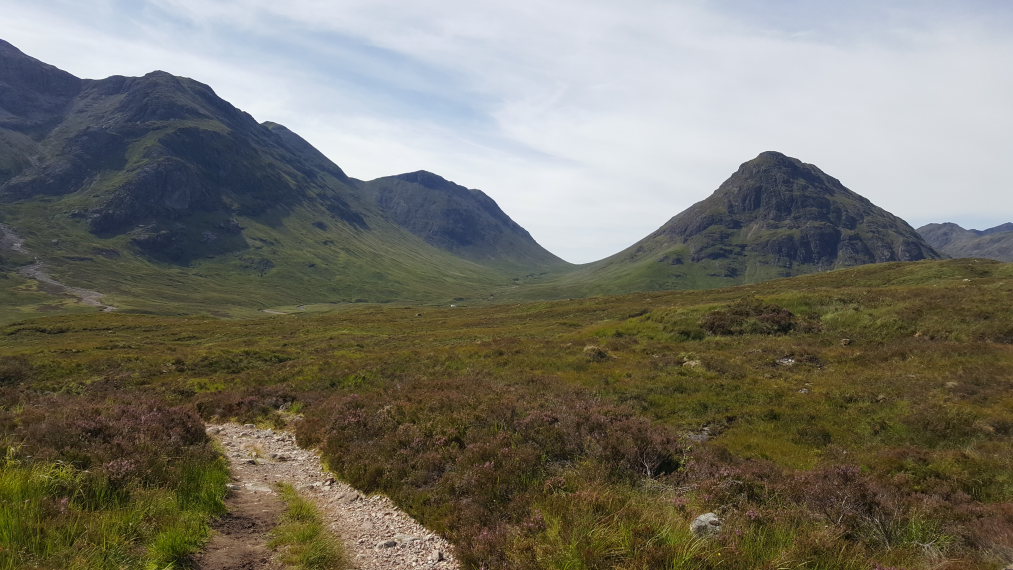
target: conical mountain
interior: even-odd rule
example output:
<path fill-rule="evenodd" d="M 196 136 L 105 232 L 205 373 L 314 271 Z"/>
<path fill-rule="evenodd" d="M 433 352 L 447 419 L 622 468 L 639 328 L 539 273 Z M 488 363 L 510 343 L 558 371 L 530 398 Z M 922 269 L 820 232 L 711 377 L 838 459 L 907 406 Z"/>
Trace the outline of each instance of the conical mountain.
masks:
<path fill-rule="evenodd" d="M 710 196 L 677 215 L 652 234 L 622 252 L 591 265 L 580 272 L 587 278 L 600 280 L 603 290 L 617 289 L 616 284 L 625 289 L 700 288 L 752 282 L 869 263 L 916 260 L 940 257 L 906 222 L 871 203 L 813 165 L 777 152 L 764 152 L 744 164 Z"/>
<path fill-rule="evenodd" d="M 99 80 L 81 79 L 27 56 L 8 43 L 0 42 L 0 217 L 5 231 L 23 238 L 27 260 L 0 250 L 0 260 L 10 276 L 22 264 L 37 258 L 53 276 L 68 285 L 98 290 L 136 307 L 184 303 L 235 305 L 266 305 L 336 301 L 440 300 L 485 295 L 492 288 L 511 285 L 516 277 L 554 265 L 568 265 L 548 253 L 480 191 L 462 189 L 434 175 L 409 175 L 368 183 L 357 181 L 295 133 L 276 123 L 262 123 L 216 95 L 210 86 L 158 70 L 141 77 L 115 76 Z"/>

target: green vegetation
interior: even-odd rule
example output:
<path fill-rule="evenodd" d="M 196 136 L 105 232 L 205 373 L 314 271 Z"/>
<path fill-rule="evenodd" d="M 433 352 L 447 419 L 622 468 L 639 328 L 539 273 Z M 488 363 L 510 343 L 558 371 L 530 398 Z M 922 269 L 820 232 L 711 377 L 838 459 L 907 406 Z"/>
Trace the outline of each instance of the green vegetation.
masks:
<path fill-rule="evenodd" d="M 516 274 L 468 261 L 432 247 L 400 228 L 377 224 L 369 234 L 338 224 L 330 224 L 325 232 L 313 226 L 313 221 L 330 218 L 325 209 L 300 206 L 288 213 L 284 225 L 243 218 L 244 234 L 248 247 L 235 252 L 195 258 L 187 266 L 149 259 L 140 254 L 128 234 L 100 238 L 90 234 L 84 221 L 64 220 L 57 224 L 50 220 L 56 210 L 65 214 L 77 208 L 71 205 L 29 201 L 6 206 L 3 219 L 13 227 L 34 229 L 22 231 L 27 248 L 44 260 L 52 277 L 69 285 L 106 293 L 105 302 L 128 312 L 182 315 L 205 314 L 217 317 L 253 316 L 263 309 L 319 303 L 342 304 L 361 302 L 438 302 L 446 305 L 458 298 L 485 301 L 491 291 L 511 289 Z M 76 304 L 70 296 L 45 294 L 35 281 L 23 279 L 14 272 L 17 266 L 32 262 L 30 257 L 1 267 L 0 280 L 0 322 L 9 322 L 29 315 L 51 313 L 65 305 L 93 313 L 97 309 Z"/>
<path fill-rule="evenodd" d="M 0 427 L 20 448 L 18 459 L 49 466 L 58 460 L 98 474 L 116 453 L 82 464 L 74 447 L 48 443 L 68 430 L 36 429 L 40 412 L 62 402 L 83 410 L 120 409 L 122 401 L 150 402 L 149 410 L 194 410 L 201 416 L 281 423 L 284 404 L 301 405 L 300 444 L 319 446 L 330 468 L 366 492 L 381 492 L 452 541 L 469 568 L 812 568 L 999 569 L 1013 559 L 1013 289 L 1013 265 L 971 259 L 873 265 L 721 290 L 655 292 L 574 300 L 451 308 L 357 304 L 324 313 L 301 313 L 240 320 L 119 314 L 63 315 L 16 322 L 0 328 L 0 401 L 6 402 Z M 691 536 L 689 522 L 708 511 L 723 518 L 721 532 L 705 539 Z M 165 466 L 156 461 L 132 472 L 157 489 Z M 61 494 L 49 489 L 36 517 L 52 519 Z M 203 448 L 203 433 L 183 453 Z"/>
<path fill-rule="evenodd" d="M 228 480 L 227 465 L 208 444 L 199 419 L 190 412 L 148 400 L 98 403 L 94 397 L 73 398 L 49 396 L 17 403 L 0 411 L 5 454 L 0 463 L 0 569 L 36 568 L 182 568 L 209 537 L 209 518 L 223 513 L 225 486 Z M 4 384 L 17 379 L 25 363 L 7 358 L 1 366 Z"/>
<path fill-rule="evenodd" d="M 273 530 L 273 537 L 269 544 L 271 548 L 281 548 L 283 552 L 282 558 L 287 563 L 301 570 L 340 570 L 348 567 L 341 542 L 329 533 L 316 507 L 304 498 L 289 484 L 278 483 L 279 493 L 286 504 L 286 509 L 281 524 Z"/>

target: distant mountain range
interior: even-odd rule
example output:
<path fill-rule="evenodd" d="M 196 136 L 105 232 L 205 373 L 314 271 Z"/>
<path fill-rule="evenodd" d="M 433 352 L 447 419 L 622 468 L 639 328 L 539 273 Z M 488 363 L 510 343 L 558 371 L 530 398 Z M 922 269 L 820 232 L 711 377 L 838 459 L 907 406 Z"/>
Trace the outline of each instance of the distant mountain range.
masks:
<path fill-rule="evenodd" d="M 208 85 L 158 71 L 142 76 L 84 80 L 34 59 L 0 40 L 0 245 L 1 267 L 11 279 L 0 301 L 37 306 L 46 287 L 30 278 L 42 271 L 54 282 L 105 293 L 113 304 L 136 310 L 235 313 L 230 308 L 359 301 L 429 301 L 541 298 L 665 288 L 700 288 L 750 282 L 868 263 L 936 258 L 940 255 L 903 221 L 872 204 L 814 166 L 772 151 L 743 164 L 718 190 L 625 251 L 583 267 L 568 264 L 541 247 L 488 196 L 425 171 L 357 181 L 291 130 L 272 122 L 261 123 L 217 96 Z"/>
<path fill-rule="evenodd" d="M 1013 262 L 1013 223 L 1005 223 L 985 230 L 965 229 L 953 222 L 929 224 L 921 227 L 917 230 L 933 248 L 950 257 L 959 258 L 986 258 L 1009 262 Z"/>

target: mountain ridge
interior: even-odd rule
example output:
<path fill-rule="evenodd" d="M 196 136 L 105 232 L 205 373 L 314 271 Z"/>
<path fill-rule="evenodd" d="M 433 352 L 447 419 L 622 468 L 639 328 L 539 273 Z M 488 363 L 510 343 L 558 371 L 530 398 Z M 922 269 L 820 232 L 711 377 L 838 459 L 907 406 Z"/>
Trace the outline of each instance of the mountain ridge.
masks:
<path fill-rule="evenodd" d="M 625 250 L 594 263 L 573 266 L 543 248 L 487 195 L 422 169 L 366 181 L 355 179 L 299 135 L 277 122 L 261 122 L 216 95 L 211 86 L 159 70 L 141 76 L 83 80 L 25 55 L 9 44 L 0 44 L 0 69 L 14 70 L 0 84 L 0 115 L 0 221 L 19 231 L 57 279 L 109 294 L 116 303 L 143 290 L 157 307 L 178 306 L 187 290 L 198 290 L 225 304 L 264 306 L 314 302 L 547 298 L 653 289 L 706 288 L 747 283 L 867 263 L 938 258 L 938 254 L 909 226 L 814 166 L 772 150 L 744 163 L 712 193 Z M 15 251 L 2 267 L 11 271 L 20 259 Z"/>
<path fill-rule="evenodd" d="M 956 258 L 971 257 L 980 257 L 1009 262 L 1013 262 L 1013 222 L 1004 223 L 984 230 L 966 229 L 952 222 L 926 224 L 916 230 L 934 247 L 948 256 Z"/>
<path fill-rule="evenodd" d="M 44 259 L 48 271 L 63 282 L 118 296 L 147 297 L 137 306 L 181 306 L 187 290 L 232 304 L 275 305 L 291 302 L 420 301 L 482 295 L 528 273 L 528 260 L 538 259 L 541 270 L 567 265 L 543 249 L 484 194 L 473 190 L 462 195 L 498 216 L 497 232 L 483 234 L 485 251 L 461 251 L 451 234 L 445 242 L 429 242 L 414 234 L 410 223 L 373 200 L 369 183 L 354 179 L 297 134 L 277 123 L 261 122 L 221 98 L 206 84 L 158 70 L 139 77 L 112 76 L 104 79 L 79 79 L 5 44 L 0 52 L 0 68 L 11 72 L 0 77 L 0 220 L 22 235 L 35 256 Z M 3 268 L 13 275 L 18 263 L 28 263 L 18 252 L 5 252 Z M 417 186 L 414 192 L 439 194 L 438 190 Z"/>

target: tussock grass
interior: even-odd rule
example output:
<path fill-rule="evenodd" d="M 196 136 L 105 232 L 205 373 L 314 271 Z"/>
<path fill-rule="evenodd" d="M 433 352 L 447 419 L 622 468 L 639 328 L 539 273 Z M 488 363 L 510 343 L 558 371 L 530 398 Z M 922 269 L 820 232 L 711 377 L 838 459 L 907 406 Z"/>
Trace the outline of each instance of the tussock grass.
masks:
<path fill-rule="evenodd" d="M 191 431 L 193 416 L 160 407 L 150 400 L 137 400 L 135 409 L 83 402 L 59 398 L 40 404 L 28 403 L 0 411 L 0 424 L 5 425 L 5 456 L 0 462 L 0 568 L 183 568 L 209 537 L 209 519 L 224 512 L 224 496 L 229 474 L 224 459 L 214 455 L 201 431 Z M 21 424 L 12 427 L 11 419 Z"/>
<path fill-rule="evenodd" d="M 102 484 L 87 473 L 64 463 L 23 464 L 9 459 L 0 468 L 0 568 L 15 570 L 29 567 L 92 568 L 121 568 L 126 567 L 181 568 L 206 541 L 209 533 L 208 518 L 223 511 L 221 500 L 211 498 L 220 494 L 222 476 L 228 476 L 222 464 L 192 465 L 185 469 L 189 477 L 202 480 L 200 486 L 176 489 L 137 489 L 127 500 L 111 501 Z"/>
<path fill-rule="evenodd" d="M 341 570 L 349 567 L 342 544 L 339 540 L 329 533 L 319 512 L 314 505 L 299 495 L 292 485 L 285 483 L 278 483 L 278 489 L 282 499 L 286 504 L 286 509 L 281 522 L 272 532 L 272 538 L 269 543 L 270 548 L 281 548 L 283 560 L 301 570 Z"/>

